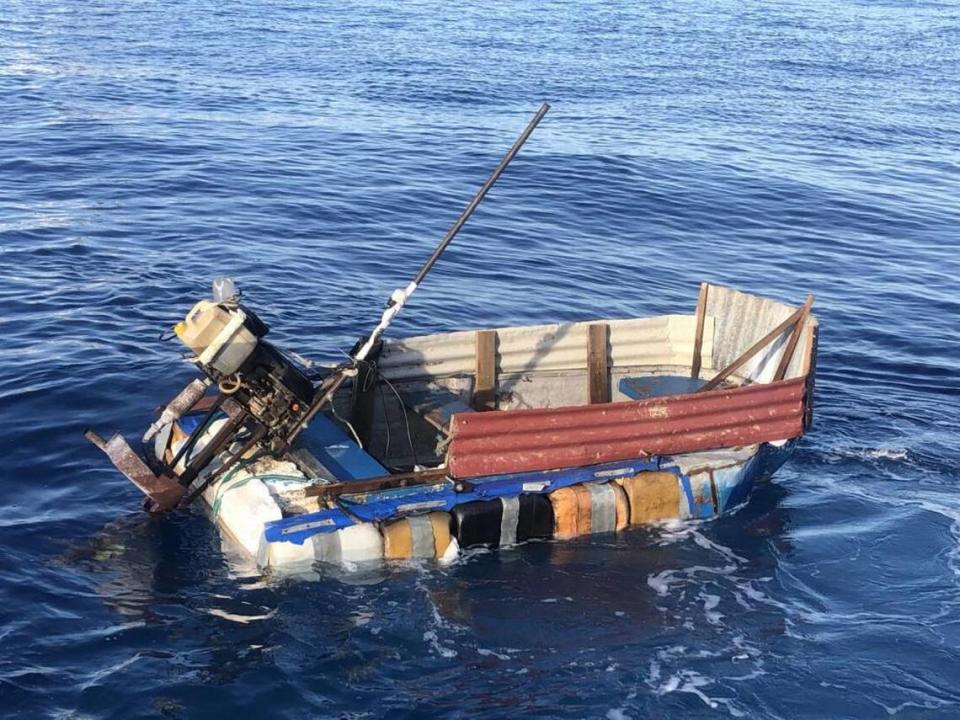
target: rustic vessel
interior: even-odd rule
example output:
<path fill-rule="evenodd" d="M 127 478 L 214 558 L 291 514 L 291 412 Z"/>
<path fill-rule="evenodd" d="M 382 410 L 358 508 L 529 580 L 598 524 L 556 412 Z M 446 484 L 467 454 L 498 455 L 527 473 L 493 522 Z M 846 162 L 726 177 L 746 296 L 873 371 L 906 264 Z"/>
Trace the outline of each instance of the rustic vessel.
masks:
<path fill-rule="evenodd" d="M 817 322 L 810 314 L 812 295 L 799 309 L 722 287 L 703 284 L 694 314 L 449 333 L 384 342 L 384 333 L 550 108 L 545 102 L 410 282 L 392 293 L 377 325 L 357 342 L 341 365 L 313 372 L 266 339 L 269 327 L 245 304 L 232 279 L 215 279 L 212 299 L 199 301 L 174 329 L 200 373 L 162 411 L 141 438 L 139 452 L 119 433 L 106 440 L 91 430 L 84 433 L 146 497 L 145 509 L 156 513 L 186 507 L 202 496 L 224 537 L 269 569 L 371 560 L 455 557 L 460 547 L 512 545 L 522 541 L 622 531 L 630 525 L 712 517 L 744 501 L 755 481 L 779 468 L 811 421 Z"/>
<path fill-rule="evenodd" d="M 455 557 L 459 549 L 479 545 L 503 547 L 530 540 L 619 532 L 636 525 L 711 518 L 744 502 L 755 482 L 777 470 L 811 422 L 818 323 L 807 305 L 799 309 L 727 288 L 703 284 L 695 313 L 664 316 L 447 333 L 384 342 L 374 361 L 365 363 L 356 377 L 339 388 L 330 408 L 318 414 L 286 457 L 259 450 L 247 455 L 203 490 L 203 498 L 225 541 L 240 547 L 264 568 L 302 569 L 315 563 Z M 154 461 L 175 458 L 209 411 L 203 401 L 174 421 Z M 180 463 L 203 451 L 231 417 L 220 410 Z"/>

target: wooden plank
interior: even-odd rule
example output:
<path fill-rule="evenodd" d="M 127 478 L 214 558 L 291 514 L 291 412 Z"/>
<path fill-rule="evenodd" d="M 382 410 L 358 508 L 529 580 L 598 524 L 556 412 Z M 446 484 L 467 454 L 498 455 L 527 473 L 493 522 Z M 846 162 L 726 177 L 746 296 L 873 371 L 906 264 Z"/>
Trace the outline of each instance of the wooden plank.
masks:
<path fill-rule="evenodd" d="M 787 370 L 794 353 L 814 301 L 814 295 L 809 293 L 801 310 L 801 316 L 796 323 L 781 357 L 779 364 L 773 379 L 777 381 L 784 379 Z"/>
<path fill-rule="evenodd" d="M 691 378 L 698 378 L 700 374 L 702 359 L 702 344 L 706 313 L 706 308 L 709 284 L 705 282 L 701 282 L 696 311 L 696 326 L 693 355 L 691 367 Z"/>
<path fill-rule="evenodd" d="M 473 412 L 473 408 L 464 403 L 457 394 L 437 384 L 431 383 L 421 390 L 413 392 L 402 385 L 396 387 L 402 403 L 437 429 L 447 434 L 454 413 Z"/>
<path fill-rule="evenodd" d="M 497 330 L 483 330 L 475 333 L 476 358 L 473 406 L 475 410 L 488 410 L 496 408 L 496 360 Z"/>
<path fill-rule="evenodd" d="M 816 360 L 815 349 L 816 335 L 817 331 L 816 327 L 811 327 L 809 332 L 805 335 L 803 365 L 803 375 L 806 379 L 807 389 L 805 403 L 804 430 L 808 430 L 812 426 L 815 391 L 815 364 Z"/>
<path fill-rule="evenodd" d="M 790 316 L 761 338 L 752 346 L 700 388 L 697 392 L 703 392 L 711 390 L 719 386 L 726 378 L 734 373 L 759 352 L 788 328 L 798 322 L 802 313 L 802 307 L 793 312 Z"/>
<path fill-rule="evenodd" d="M 589 404 L 608 403 L 611 397 L 610 379 L 608 361 L 608 348 L 609 326 L 605 323 L 594 323 L 589 326 L 588 333 L 587 359 L 589 383 Z"/>
<path fill-rule="evenodd" d="M 444 468 L 435 468 L 405 473 L 401 473 L 374 478 L 316 485 L 311 486 L 304 491 L 305 497 L 335 498 L 343 494 L 349 494 L 373 492 L 389 489 L 439 483 L 449 478 L 449 472 Z M 460 481 L 462 486 L 468 485 Z"/>

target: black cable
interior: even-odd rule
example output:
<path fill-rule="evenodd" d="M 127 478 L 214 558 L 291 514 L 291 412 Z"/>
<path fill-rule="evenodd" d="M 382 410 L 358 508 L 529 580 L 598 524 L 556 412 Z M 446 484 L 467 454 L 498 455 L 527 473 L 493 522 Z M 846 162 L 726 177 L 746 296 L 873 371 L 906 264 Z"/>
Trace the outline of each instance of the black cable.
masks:
<path fill-rule="evenodd" d="M 389 457 L 389 453 L 391 442 L 390 424 L 389 421 L 387 406 L 382 386 L 378 388 L 378 392 L 380 399 L 383 412 L 385 429 L 386 429 L 386 446 L 383 455 L 385 459 Z"/>
<path fill-rule="evenodd" d="M 412 456 L 415 466 L 419 465 L 419 461 L 417 456 L 412 437 L 409 420 L 407 415 L 408 411 L 399 393 L 391 382 L 381 373 L 376 365 L 374 366 L 377 376 L 385 382 L 395 394 L 402 410 L 404 421 L 406 428 L 406 432 Z"/>

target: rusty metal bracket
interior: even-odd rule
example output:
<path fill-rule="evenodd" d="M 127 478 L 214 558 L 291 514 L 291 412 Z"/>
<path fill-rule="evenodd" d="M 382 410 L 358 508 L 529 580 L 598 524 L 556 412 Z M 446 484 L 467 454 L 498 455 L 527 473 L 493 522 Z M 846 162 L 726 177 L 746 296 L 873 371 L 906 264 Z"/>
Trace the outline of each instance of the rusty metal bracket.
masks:
<path fill-rule="evenodd" d="M 369 493 L 389 489 L 435 484 L 446 481 L 452 481 L 454 491 L 459 492 L 466 492 L 472 489 L 473 485 L 465 480 L 454 480 L 447 468 L 433 468 L 407 473 L 403 473 L 361 480 L 314 485 L 304 491 L 305 496 L 326 499 L 335 499 L 341 495 Z"/>
<path fill-rule="evenodd" d="M 155 475 L 147 466 L 143 460 L 133 449 L 122 435 L 115 433 L 108 442 L 93 430 L 86 430 L 83 436 L 105 453 L 116 468 L 147 496 L 144 507 L 148 512 L 155 513 L 171 509 L 177 505 L 185 492 L 185 488 L 173 478 L 165 475 Z"/>

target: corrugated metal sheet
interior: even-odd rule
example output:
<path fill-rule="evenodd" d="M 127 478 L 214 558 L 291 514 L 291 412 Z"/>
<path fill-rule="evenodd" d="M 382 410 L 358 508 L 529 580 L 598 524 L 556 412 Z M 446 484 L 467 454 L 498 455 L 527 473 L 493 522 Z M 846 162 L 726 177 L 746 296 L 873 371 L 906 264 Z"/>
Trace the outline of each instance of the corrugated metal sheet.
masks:
<path fill-rule="evenodd" d="M 789 316 L 797 308 L 728 288 L 710 284 L 708 290 L 706 314 L 715 320 L 715 333 L 713 349 L 714 368 L 720 369 L 734 361 L 757 341 Z M 788 328 L 764 350 L 760 352 L 738 372 L 738 376 L 757 382 L 769 382 L 773 377 L 792 329 Z M 787 369 L 786 378 L 793 378 L 808 373 L 807 359 L 815 349 L 817 322 L 815 317 L 809 316 L 795 353 Z M 709 377 L 711 372 L 703 372 L 702 376 Z"/>
<path fill-rule="evenodd" d="M 486 475 L 570 467 L 641 457 L 647 454 L 665 455 L 744 445 L 796 437 L 803 433 L 806 377 L 778 382 L 632 402 L 600 404 L 561 408 L 482 412 L 455 415 L 452 425 L 453 437 L 448 454 L 448 464 L 454 476 L 467 478 Z"/>
<path fill-rule="evenodd" d="M 497 375 L 508 375 L 579 370 L 586 370 L 588 322 L 497 329 Z M 691 366 L 696 323 L 693 315 L 670 315 L 650 318 L 596 321 L 610 325 L 608 367 Z M 392 381 L 473 374 L 475 367 L 475 331 L 462 331 L 386 342 L 378 365 L 382 373 Z M 713 319 L 708 317 L 701 354 L 704 368 L 713 368 Z"/>
<path fill-rule="evenodd" d="M 593 322 L 605 322 L 610 328 L 608 366 L 613 369 L 631 367 L 674 366 L 691 367 L 697 319 L 692 315 L 668 315 L 649 318 L 610 320 L 497 329 L 497 376 L 575 371 L 586 369 L 587 328 Z M 710 377 L 713 371 L 729 364 L 773 327 L 786 318 L 795 307 L 717 285 L 709 285 L 702 350 L 702 377 Z M 475 330 L 424 336 L 386 342 L 379 363 L 380 370 L 391 381 L 398 381 L 471 375 L 475 369 Z M 748 363 L 738 376 L 757 382 L 770 382 L 790 332 L 789 328 L 764 351 Z M 796 354 L 788 369 L 787 378 L 808 374 L 806 348 L 815 348 L 817 321 L 812 315 L 808 320 Z"/>

